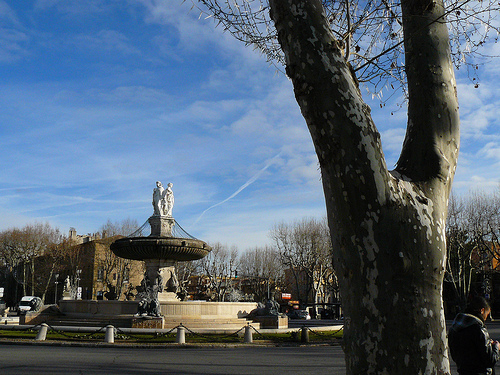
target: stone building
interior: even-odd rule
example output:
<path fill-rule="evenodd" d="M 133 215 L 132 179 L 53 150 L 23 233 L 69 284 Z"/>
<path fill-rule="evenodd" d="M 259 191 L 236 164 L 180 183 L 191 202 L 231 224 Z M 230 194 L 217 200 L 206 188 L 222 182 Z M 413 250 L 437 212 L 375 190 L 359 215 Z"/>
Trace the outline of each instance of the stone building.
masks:
<path fill-rule="evenodd" d="M 118 300 L 133 299 L 137 292 L 135 288 L 140 284 L 144 274 L 144 265 L 142 261 L 136 261 L 116 257 L 110 250 L 110 244 L 123 236 L 114 236 L 110 237 L 88 240 L 72 246 L 67 251 L 64 268 L 60 273 L 62 285 L 67 277 L 70 281 L 72 298 L 81 299 L 91 299 L 96 300 L 101 299 Z M 58 293 L 59 297 L 63 292 L 62 286 Z"/>
<path fill-rule="evenodd" d="M 96 240 L 101 239 L 101 235 L 99 232 L 97 233 L 82 235 L 77 234 L 77 232 L 75 228 L 71 227 L 69 231 L 69 239 L 71 243 L 76 244 L 86 243 L 92 241 Z"/>

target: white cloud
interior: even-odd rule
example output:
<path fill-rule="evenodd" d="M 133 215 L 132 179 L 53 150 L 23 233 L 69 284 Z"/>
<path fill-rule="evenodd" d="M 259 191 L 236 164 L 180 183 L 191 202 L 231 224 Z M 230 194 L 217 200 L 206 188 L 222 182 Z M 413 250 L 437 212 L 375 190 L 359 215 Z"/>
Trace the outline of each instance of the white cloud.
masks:
<path fill-rule="evenodd" d="M 479 86 L 479 88 L 475 88 L 466 81 L 462 80 L 458 86 L 461 122 L 461 136 L 463 141 L 470 138 L 480 142 L 491 140 L 491 137 L 498 137 L 498 133 L 500 113 L 500 89 L 495 83 L 493 79 L 491 82 L 486 81 Z"/>
<path fill-rule="evenodd" d="M 226 47 L 234 42 L 226 37 L 224 34 L 214 27 L 213 19 L 205 19 L 196 8 L 192 8 L 189 3 L 178 0 L 174 1 L 166 0 L 139 0 L 132 3 L 135 4 L 140 4 L 145 8 L 146 12 L 145 21 L 149 23 L 167 25 L 171 25 L 175 27 L 177 33 L 179 34 L 180 44 L 183 48 L 190 51 L 194 51 L 199 48 L 206 48 L 207 43 L 213 44 Z"/>
<path fill-rule="evenodd" d="M 488 142 L 479 152 L 480 155 L 484 155 L 487 158 L 494 159 L 498 162 L 500 162 L 500 143 L 496 142 Z"/>

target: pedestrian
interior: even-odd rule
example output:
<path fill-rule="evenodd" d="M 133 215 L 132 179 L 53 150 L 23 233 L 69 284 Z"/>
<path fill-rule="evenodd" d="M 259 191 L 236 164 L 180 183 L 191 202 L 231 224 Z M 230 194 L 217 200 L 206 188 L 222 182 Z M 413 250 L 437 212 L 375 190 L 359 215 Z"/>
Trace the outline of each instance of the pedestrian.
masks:
<path fill-rule="evenodd" d="M 500 359 L 500 347 L 498 342 L 491 339 L 485 326 L 485 322 L 491 311 L 491 309 L 487 301 L 481 297 L 475 297 L 469 303 L 464 313 L 457 314 L 448 334 L 448 339 L 450 351 L 452 359 L 456 362 L 459 375 L 491 375 L 495 373 L 494 370 L 495 363 Z"/>

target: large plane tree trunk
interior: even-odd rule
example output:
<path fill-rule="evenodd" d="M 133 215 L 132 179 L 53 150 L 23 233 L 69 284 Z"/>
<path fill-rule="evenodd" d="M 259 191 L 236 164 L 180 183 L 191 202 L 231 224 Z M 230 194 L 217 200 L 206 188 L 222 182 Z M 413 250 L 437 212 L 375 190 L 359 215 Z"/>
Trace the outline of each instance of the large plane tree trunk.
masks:
<path fill-rule="evenodd" d="M 401 156 L 395 171 L 388 171 L 382 151 L 379 134 L 372 120 L 369 107 L 363 102 L 356 80 L 324 16 L 321 0 L 270 0 L 271 14 L 276 26 L 280 43 L 285 54 L 287 74 L 292 80 L 296 97 L 311 134 L 319 160 L 334 251 L 334 264 L 339 278 L 345 319 L 344 346 L 348 374 L 450 374 L 442 298 L 442 284 L 445 268 L 445 226 L 448 198 L 455 169 L 459 145 L 459 121 L 454 74 L 450 58 L 448 32 L 444 21 L 442 0 L 402 0 L 406 66 L 409 96 L 408 126 Z"/>

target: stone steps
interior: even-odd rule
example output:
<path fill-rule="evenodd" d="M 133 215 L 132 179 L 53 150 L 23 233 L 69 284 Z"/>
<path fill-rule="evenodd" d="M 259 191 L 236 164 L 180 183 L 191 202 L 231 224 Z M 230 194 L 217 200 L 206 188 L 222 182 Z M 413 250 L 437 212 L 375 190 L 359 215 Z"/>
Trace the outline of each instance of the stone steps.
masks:
<path fill-rule="evenodd" d="M 168 317 L 165 317 L 164 324 L 164 329 L 170 329 L 175 327 L 182 323 L 182 325 L 188 328 L 193 329 L 212 329 L 233 329 L 238 330 L 247 325 L 248 321 L 242 318 L 226 319 L 172 319 Z M 260 324 L 256 329 L 260 328 Z"/>
<path fill-rule="evenodd" d="M 47 320 L 47 323 L 53 326 L 68 326 L 75 327 L 79 326 L 84 327 L 102 327 L 108 325 L 112 325 L 115 327 L 128 328 L 132 327 L 131 321 L 132 322 L 131 318 L 118 318 L 114 317 L 110 318 L 102 317 L 88 318 L 66 317 L 60 317 L 53 319 Z"/>

